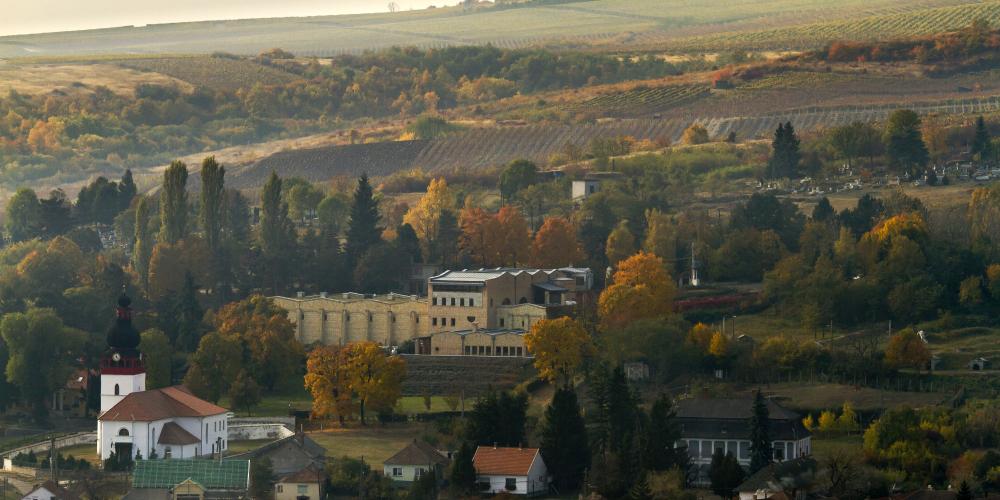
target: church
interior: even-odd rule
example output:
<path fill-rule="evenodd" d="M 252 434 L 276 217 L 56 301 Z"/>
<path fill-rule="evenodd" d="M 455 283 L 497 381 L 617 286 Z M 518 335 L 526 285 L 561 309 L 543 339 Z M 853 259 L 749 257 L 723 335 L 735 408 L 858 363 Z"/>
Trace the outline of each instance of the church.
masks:
<path fill-rule="evenodd" d="M 124 293 L 118 300 L 116 319 L 107 336 L 108 349 L 100 362 L 101 413 L 98 419 L 97 453 L 102 460 L 108 459 L 113 451 L 118 457 L 128 456 L 134 459 L 165 458 L 184 459 L 208 456 L 227 450 L 228 410 L 198 398 L 182 385 L 146 390 L 145 358 L 139 350 L 140 336 L 132 323 L 131 301 Z"/>

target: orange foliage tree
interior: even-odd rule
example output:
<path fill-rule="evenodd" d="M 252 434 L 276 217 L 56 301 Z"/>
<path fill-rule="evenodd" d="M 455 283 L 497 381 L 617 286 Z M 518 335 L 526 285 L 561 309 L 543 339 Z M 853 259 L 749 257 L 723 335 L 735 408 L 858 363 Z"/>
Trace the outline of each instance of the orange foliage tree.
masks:
<path fill-rule="evenodd" d="M 641 251 L 619 263 L 618 268 L 613 277 L 613 283 L 602 292 L 598 301 L 598 309 L 601 325 L 604 330 L 622 328 L 635 320 L 663 316 L 669 314 L 673 307 L 673 300 L 676 290 L 671 278 L 664 268 L 662 258 Z"/>
<path fill-rule="evenodd" d="M 341 347 L 337 346 L 324 346 L 313 350 L 307 361 L 307 372 L 304 379 L 306 388 L 313 396 L 313 415 L 320 417 L 336 418 L 342 422 L 356 413 L 364 425 L 366 410 L 371 409 L 381 412 L 391 409 L 400 397 L 402 381 L 406 371 L 405 362 L 399 356 L 387 356 L 381 347 L 373 342 L 360 342 Z"/>
<path fill-rule="evenodd" d="M 531 248 L 531 265 L 538 268 L 555 268 L 581 262 L 585 258 L 573 225 L 564 217 L 548 217 L 535 235 Z"/>
<path fill-rule="evenodd" d="M 930 353 L 923 341 L 913 330 L 904 330 L 897 333 L 891 337 L 885 351 L 885 360 L 888 365 L 895 368 L 911 368 L 920 370 L 926 367 L 930 361 L 931 357 Z"/>
<path fill-rule="evenodd" d="M 300 372 L 301 361 L 304 355 L 303 347 L 295 337 L 295 327 L 288 319 L 287 312 L 275 305 L 272 300 L 261 295 L 254 295 L 244 300 L 228 304 L 220 309 L 214 319 L 214 324 L 218 332 L 226 337 L 238 340 L 243 348 L 245 366 L 258 384 L 271 391 L 284 381 L 293 380 Z"/>
<path fill-rule="evenodd" d="M 519 210 L 511 206 L 506 206 L 494 215 L 478 207 L 467 206 L 460 213 L 460 225 L 462 232 L 460 239 L 460 245 L 463 251 L 483 266 L 513 266 L 527 262 L 531 241 L 527 223 Z"/>

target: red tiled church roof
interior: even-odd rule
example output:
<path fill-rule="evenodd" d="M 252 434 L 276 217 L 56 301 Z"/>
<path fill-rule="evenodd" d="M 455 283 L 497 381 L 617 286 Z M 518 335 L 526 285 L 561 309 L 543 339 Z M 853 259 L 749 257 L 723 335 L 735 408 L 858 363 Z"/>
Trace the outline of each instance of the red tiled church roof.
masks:
<path fill-rule="evenodd" d="M 538 454 L 538 448 L 520 448 L 479 446 L 472 460 L 477 473 L 485 475 L 498 475 L 527 476 L 533 462 Z"/>
<path fill-rule="evenodd" d="M 163 425 L 157 444 L 169 445 L 181 445 L 196 444 L 200 442 L 200 439 L 181 427 L 181 426 L 173 422 L 169 422 Z"/>
<path fill-rule="evenodd" d="M 226 413 L 228 410 L 194 396 L 186 387 L 179 385 L 163 388 L 131 393 L 126 396 L 114 406 L 99 417 L 100 421 L 152 421 L 176 417 L 207 417 Z"/>

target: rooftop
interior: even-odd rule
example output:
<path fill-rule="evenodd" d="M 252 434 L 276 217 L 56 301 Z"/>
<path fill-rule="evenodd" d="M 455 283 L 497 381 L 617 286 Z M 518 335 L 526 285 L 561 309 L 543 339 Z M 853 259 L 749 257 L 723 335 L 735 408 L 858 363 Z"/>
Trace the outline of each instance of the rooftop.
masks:
<path fill-rule="evenodd" d="M 276 297 L 281 299 L 302 302 L 307 301 L 322 300 L 347 303 L 365 300 L 371 300 L 389 303 L 390 302 L 427 300 L 416 295 L 410 295 L 394 293 L 390 293 L 381 295 L 375 294 L 365 294 L 353 292 L 344 292 L 342 293 L 310 295 L 304 295 L 293 297 Z"/>
<path fill-rule="evenodd" d="M 477 473 L 485 475 L 501 475 L 526 476 L 539 452 L 538 448 L 523 448 L 479 446 L 473 458 L 473 462 Z"/>
<path fill-rule="evenodd" d="M 99 417 L 100 421 L 153 421 L 176 417 L 201 417 L 212 416 L 227 413 L 226 409 L 199 398 L 194 395 L 183 385 L 176 386 L 131 393 L 126 396 L 114 406 Z"/>
<path fill-rule="evenodd" d="M 528 332 L 526 330 L 520 329 L 509 329 L 501 328 L 489 329 L 481 328 L 477 329 L 454 330 L 448 331 L 434 332 L 430 335 L 443 334 L 453 334 L 463 336 L 475 333 L 495 336 L 508 334 L 519 335 L 523 335 Z"/>
<path fill-rule="evenodd" d="M 453 283 L 481 283 L 507 275 L 516 276 L 523 274 L 534 275 L 538 273 L 544 273 L 548 275 L 561 272 L 572 275 L 577 274 L 585 274 L 590 273 L 590 269 L 584 268 L 564 267 L 556 269 L 516 268 L 483 268 L 476 270 L 465 269 L 457 271 L 453 270 L 445 271 L 430 278 L 432 284 L 436 282 Z"/>
<path fill-rule="evenodd" d="M 315 467 L 311 466 L 308 466 L 298 471 L 288 474 L 282 477 L 277 481 L 280 483 L 322 483 L 324 478 L 322 471 Z"/>
<path fill-rule="evenodd" d="M 179 425 L 173 422 L 169 422 L 163 425 L 158 440 L 158 444 L 173 445 L 179 445 L 196 444 L 200 442 L 200 439 L 184 429 Z"/>
<path fill-rule="evenodd" d="M 751 418 L 753 405 L 753 399 L 748 398 L 730 399 L 702 399 L 697 398 L 680 400 L 677 404 L 677 418 L 725 419 L 734 419 L 745 420 Z M 783 408 L 771 400 L 766 400 L 767 407 L 769 412 L 769 418 L 773 420 L 798 420 L 801 416 L 792 411 Z"/>
<path fill-rule="evenodd" d="M 250 461 L 226 459 L 222 461 L 199 459 L 189 460 L 139 460 L 135 462 L 132 484 L 133 488 L 171 488 L 184 481 L 189 479 L 201 485 L 207 490 L 245 490 L 249 488 L 249 481 Z"/>
<path fill-rule="evenodd" d="M 435 465 L 439 464 L 444 465 L 449 463 L 449 459 L 434 447 L 422 440 L 415 439 L 414 441 L 388 459 L 384 461 L 384 465 Z"/>

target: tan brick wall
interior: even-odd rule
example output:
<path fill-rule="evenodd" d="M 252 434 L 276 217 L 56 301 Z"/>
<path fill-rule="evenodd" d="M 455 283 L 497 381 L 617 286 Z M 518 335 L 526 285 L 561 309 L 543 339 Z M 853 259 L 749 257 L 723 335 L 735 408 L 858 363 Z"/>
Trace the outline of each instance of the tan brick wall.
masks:
<path fill-rule="evenodd" d="M 524 346 L 523 335 L 513 333 L 489 334 L 481 332 L 460 333 L 452 332 L 439 332 L 431 334 L 431 355 L 448 355 L 452 356 L 463 355 L 488 356 L 516 356 L 519 348 L 522 356 L 526 356 L 527 352 Z M 506 347 L 506 352 L 502 349 Z"/>
<path fill-rule="evenodd" d="M 547 282 L 550 275 L 542 271 L 532 274 L 522 273 L 516 276 L 508 274 L 486 281 L 480 293 L 468 292 L 434 292 L 433 285 L 429 286 L 430 301 L 428 309 L 431 323 L 431 332 L 444 331 L 469 330 L 477 328 L 489 329 L 502 328 L 521 328 L 507 324 L 506 318 L 499 309 L 503 305 L 515 305 L 523 302 L 532 303 L 534 291 L 531 284 Z M 475 298 L 475 306 L 461 306 L 460 300 L 456 300 L 456 306 L 451 306 L 452 297 L 459 299 Z M 505 318 L 505 324 L 501 326 L 499 321 L 501 317 Z M 544 318 L 544 310 L 539 318 Z M 471 316 L 476 321 L 468 321 Z M 442 306 L 442 299 L 446 301 Z M 453 326 L 451 319 L 455 320 Z"/>
<path fill-rule="evenodd" d="M 296 337 L 304 344 L 340 345 L 351 342 L 372 341 L 385 345 L 398 345 L 413 338 L 427 335 L 430 330 L 430 321 L 427 315 L 427 299 L 404 296 L 343 299 L 341 295 L 332 295 L 326 298 L 315 296 L 299 298 L 273 297 L 275 304 L 289 311 L 289 318 L 296 326 Z"/>

